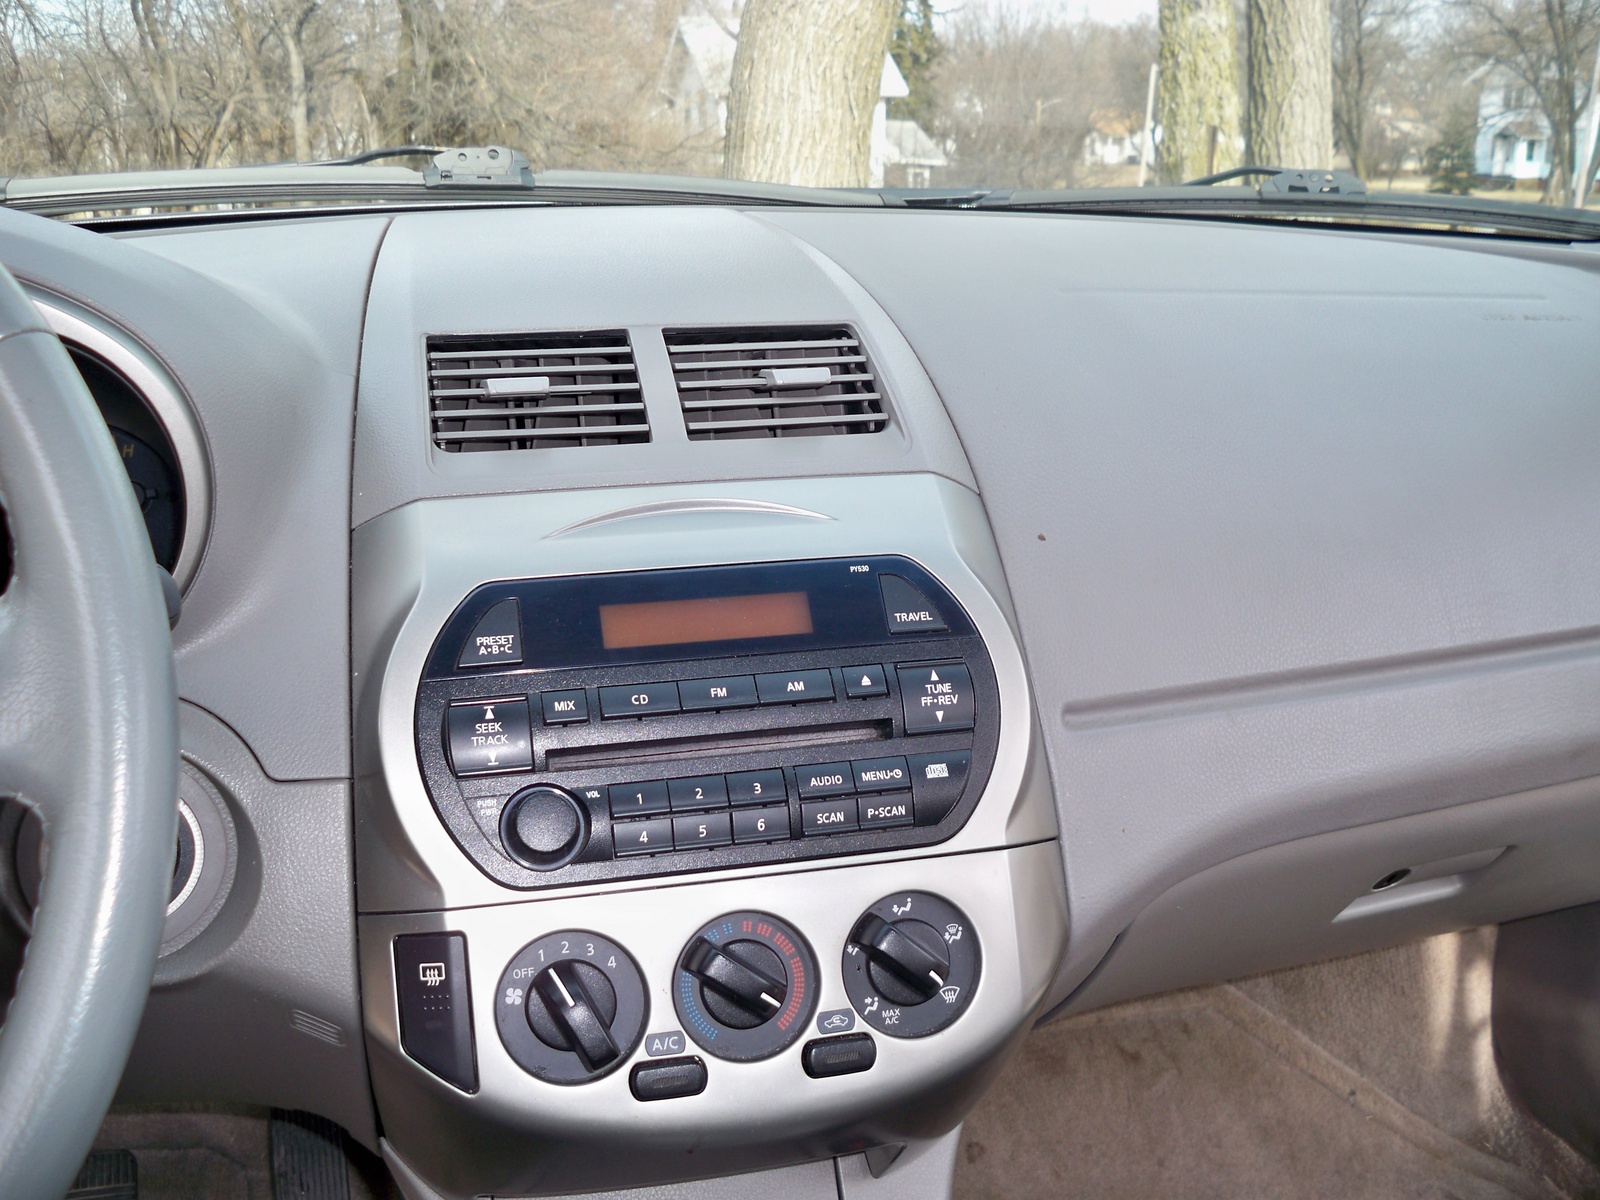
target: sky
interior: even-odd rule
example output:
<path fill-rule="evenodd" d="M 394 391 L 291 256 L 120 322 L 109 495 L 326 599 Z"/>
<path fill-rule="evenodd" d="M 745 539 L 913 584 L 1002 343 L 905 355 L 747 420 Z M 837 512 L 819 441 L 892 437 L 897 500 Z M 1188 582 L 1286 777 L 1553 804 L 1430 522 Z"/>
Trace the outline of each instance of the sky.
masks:
<path fill-rule="evenodd" d="M 959 9 L 974 7 L 1004 8 L 1020 16 L 1064 14 L 1071 18 L 1087 17 L 1106 23 L 1123 23 L 1143 16 L 1156 17 L 1157 0 L 950 0 L 949 4 L 937 6 L 948 15 Z"/>

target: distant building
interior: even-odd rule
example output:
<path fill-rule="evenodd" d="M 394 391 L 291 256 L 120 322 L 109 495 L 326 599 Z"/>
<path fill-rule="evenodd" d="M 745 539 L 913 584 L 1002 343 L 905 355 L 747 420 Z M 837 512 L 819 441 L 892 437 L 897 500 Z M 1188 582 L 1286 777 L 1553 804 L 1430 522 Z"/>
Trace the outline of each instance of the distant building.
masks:
<path fill-rule="evenodd" d="M 725 136 L 734 56 L 739 26 L 738 17 L 720 18 L 703 11 L 681 16 L 661 70 L 659 89 L 661 100 L 677 118 L 686 139 L 703 138 L 719 141 Z M 887 118 L 887 100 L 907 97 L 910 89 L 891 56 L 885 55 L 878 100 L 873 113 L 869 161 L 870 187 L 927 187 L 933 184 L 933 172 L 947 165 L 947 155 L 914 121 Z"/>
<path fill-rule="evenodd" d="M 1551 127 L 1534 94 L 1533 89 L 1504 67 L 1493 65 L 1481 70 L 1477 126 L 1474 148 L 1474 168 L 1477 175 L 1514 180 L 1545 180 L 1551 172 Z M 1587 109 L 1578 122 L 1578 144 L 1574 148 L 1574 170 L 1578 170 L 1586 145 L 1589 119 Z"/>
<path fill-rule="evenodd" d="M 1143 117 L 1131 110 L 1115 108 L 1096 109 L 1090 116 L 1090 130 L 1083 144 L 1083 160 L 1085 165 L 1106 167 L 1139 164 L 1141 148 L 1145 141 Z M 1153 162 L 1153 153 L 1148 161 Z"/>

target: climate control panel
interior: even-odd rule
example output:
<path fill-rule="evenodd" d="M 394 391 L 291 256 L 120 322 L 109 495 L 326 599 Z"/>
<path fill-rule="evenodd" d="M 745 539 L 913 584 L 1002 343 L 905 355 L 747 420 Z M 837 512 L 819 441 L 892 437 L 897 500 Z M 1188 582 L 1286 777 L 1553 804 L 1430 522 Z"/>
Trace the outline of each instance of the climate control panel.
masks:
<path fill-rule="evenodd" d="M 530 888 L 931 845 L 952 836 L 968 819 L 992 769 L 1001 715 L 995 675 L 986 647 L 963 607 L 928 571 L 904 557 L 871 557 L 694 568 L 489 583 L 467 595 L 436 639 L 417 693 L 415 733 L 418 759 L 431 801 L 458 844 L 487 875 L 508 886 Z"/>

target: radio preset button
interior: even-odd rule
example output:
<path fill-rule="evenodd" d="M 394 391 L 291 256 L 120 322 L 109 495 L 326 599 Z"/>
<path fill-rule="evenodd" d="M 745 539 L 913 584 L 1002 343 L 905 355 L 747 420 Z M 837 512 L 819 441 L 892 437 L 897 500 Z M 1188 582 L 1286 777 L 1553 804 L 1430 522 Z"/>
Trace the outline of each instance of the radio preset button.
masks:
<path fill-rule="evenodd" d="M 458 669 L 491 666 L 512 666 L 521 664 L 523 657 L 521 639 L 520 614 L 518 602 L 514 597 L 509 597 L 495 604 L 481 617 L 461 650 L 457 664 Z"/>
<path fill-rule="evenodd" d="M 857 760 L 852 763 L 856 790 L 860 792 L 903 790 L 911 785 L 906 759 L 902 757 L 888 757 L 868 760 Z"/>
<path fill-rule="evenodd" d="M 938 610 L 918 588 L 899 576 L 885 574 L 879 576 L 882 599 L 889 630 L 892 635 L 926 632 L 943 632 L 948 630 L 948 625 Z"/>
<path fill-rule="evenodd" d="M 618 822 L 612 826 L 616 857 L 624 857 L 659 853 L 673 849 L 673 835 L 672 820 L 669 816 L 639 821 Z"/>
<path fill-rule="evenodd" d="M 858 825 L 857 800 L 853 797 L 843 797 L 835 799 L 802 803 L 802 832 L 807 836 L 856 830 Z"/>
<path fill-rule="evenodd" d="M 787 806 L 772 806 L 763 808 L 735 809 L 732 814 L 733 835 L 735 843 L 746 843 L 788 839 L 790 835 L 790 814 Z"/>
<path fill-rule="evenodd" d="M 855 789 L 853 769 L 849 763 L 839 762 L 826 764 L 804 765 L 795 767 L 801 798 L 810 798 L 852 793 Z"/>
<path fill-rule="evenodd" d="M 678 688 L 683 711 L 702 711 L 751 707 L 759 702 L 754 678 L 749 675 L 722 678 L 679 681 Z"/>
<path fill-rule="evenodd" d="M 541 698 L 544 724 L 548 726 L 587 722 L 589 718 L 586 692 L 582 688 L 562 691 L 542 693 Z"/>
<path fill-rule="evenodd" d="M 891 794 L 860 798 L 859 803 L 859 822 L 862 830 L 891 828 L 914 824 L 913 799 L 910 791 Z"/>
<path fill-rule="evenodd" d="M 599 695 L 602 717 L 608 719 L 675 713 L 681 710 L 676 682 L 668 682 L 601 687 Z"/>
<path fill-rule="evenodd" d="M 961 798 L 970 772 L 971 753 L 963 750 L 934 754 L 911 756 L 909 762 L 914 798 L 914 809 L 917 825 L 934 825 L 945 816 Z"/>
<path fill-rule="evenodd" d="M 532 753 L 528 706 L 526 699 L 484 701 L 452 706 L 447 710 L 447 730 L 452 768 L 458 777 L 506 773 L 532 770 Z"/>
<path fill-rule="evenodd" d="M 613 818 L 624 818 L 668 812 L 670 807 L 668 787 L 664 781 L 647 782 L 610 785 L 608 789 L 609 808 Z"/>
<path fill-rule="evenodd" d="M 677 816 L 672 819 L 673 844 L 678 850 L 729 845 L 732 840 L 729 813 L 711 813 L 710 814 Z"/>
<path fill-rule="evenodd" d="M 730 774 L 725 777 L 731 803 L 735 806 L 787 801 L 787 786 L 783 771 L 774 769 Z"/>
<path fill-rule="evenodd" d="M 674 811 L 726 806 L 729 802 L 726 782 L 720 774 L 692 778 L 669 780 L 668 785 L 671 807 Z"/>
<path fill-rule="evenodd" d="M 764 705 L 783 704 L 836 699 L 831 670 L 824 669 L 762 674 L 756 677 L 760 703 Z"/>
<path fill-rule="evenodd" d="M 969 670 L 962 664 L 943 664 L 934 666 L 897 668 L 907 734 L 933 733 L 950 730 L 972 730 L 975 723 L 975 703 Z"/>
<path fill-rule="evenodd" d="M 843 673 L 847 698 L 856 699 L 887 696 L 888 690 L 884 668 L 880 665 L 863 665 L 843 668 Z"/>

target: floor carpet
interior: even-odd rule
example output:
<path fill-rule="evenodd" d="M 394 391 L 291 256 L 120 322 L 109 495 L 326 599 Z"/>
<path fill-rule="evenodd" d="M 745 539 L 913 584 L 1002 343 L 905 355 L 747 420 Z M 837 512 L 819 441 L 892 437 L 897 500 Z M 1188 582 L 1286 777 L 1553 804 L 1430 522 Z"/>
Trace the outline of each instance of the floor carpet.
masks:
<path fill-rule="evenodd" d="M 1494 1067 L 1489 1024 L 1494 930 L 1476 930 L 1390 950 L 1110 1007 L 1040 1027 L 966 1124 L 954 1188 L 957 1200 L 1119 1200 L 1123 1198 L 1229 1198 L 1380 1197 L 1473 1200 L 1600 1197 L 1600 1172 L 1510 1103 Z"/>

